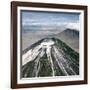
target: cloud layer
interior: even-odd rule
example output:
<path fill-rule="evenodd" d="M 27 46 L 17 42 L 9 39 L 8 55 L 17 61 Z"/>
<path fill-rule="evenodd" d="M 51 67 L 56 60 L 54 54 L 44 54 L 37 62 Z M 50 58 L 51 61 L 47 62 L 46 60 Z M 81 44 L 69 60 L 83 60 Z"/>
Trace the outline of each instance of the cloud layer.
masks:
<path fill-rule="evenodd" d="M 36 33 L 40 32 L 38 33 L 57 33 L 62 31 L 68 28 L 73 29 L 75 29 L 79 31 L 80 29 L 79 17 L 80 13 L 68 13 L 62 12 L 64 13 L 60 12 L 59 13 L 53 12 L 41 12 L 29 11 L 25 12 L 27 11 L 24 12 L 23 10 L 22 15 L 22 25 L 24 29 L 22 30 L 26 31 L 24 30 L 28 31 L 26 30 Z"/>

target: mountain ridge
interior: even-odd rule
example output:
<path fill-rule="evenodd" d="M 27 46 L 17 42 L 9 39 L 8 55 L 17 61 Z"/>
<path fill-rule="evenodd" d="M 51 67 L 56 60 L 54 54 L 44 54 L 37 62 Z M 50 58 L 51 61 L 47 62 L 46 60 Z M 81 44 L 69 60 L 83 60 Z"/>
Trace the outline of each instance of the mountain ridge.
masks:
<path fill-rule="evenodd" d="M 25 64 L 22 64 L 22 71 L 21 69 L 22 74 L 22 78 L 26 78 L 39 77 L 60 76 L 76 75 L 79 75 L 79 53 L 78 53 L 72 49 L 70 47 L 60 40 L 56 38 L 44 38 L 44 39 L 38 42 L 36 43 L 38 44 L 32 45 L 34 46 L 30 48 L 24 53 L 23 54 L 22 59 L 24 60 L 21 62 Z"/>
<path fill-rule="evenodd" d="M 74 29 L 65 29 L 65 30 L 61 32 L 56 35 L 54 35 L 54 37 L 59 39 L 66 43 L 68 46 L 69 44 L 69 48 L 70 47 L 76 51 L 79 52 L 79 31 Z"/>

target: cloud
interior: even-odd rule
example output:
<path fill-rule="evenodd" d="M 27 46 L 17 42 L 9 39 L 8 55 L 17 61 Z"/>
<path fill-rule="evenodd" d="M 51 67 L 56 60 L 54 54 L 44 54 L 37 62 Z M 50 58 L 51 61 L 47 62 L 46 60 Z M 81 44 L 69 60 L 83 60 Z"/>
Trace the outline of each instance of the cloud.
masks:
<path fill-rule="evenodd" d="M 68 28 L 73 29 L 75 29 L 79 31 L 80 29 L 80 23 L 78 22 L 61 22 L 63 23 L 59 22 L 54 22 L 50 23 L 33 23 L 29 24 L 31 23 L 25 24 L 22 26 L 28 26 L 28 27 L 33 29 L 31 30 L 43 30 L 41 31 L 46 30 L 52 30 L 50 31 L 54 30 L 56 31 L 57 30 L 64 30 Z"/>
<path fill-rule="evenodd" d="M 80 23 L 78 22 L 74 23 L 68 23 L 66 24 L 66 28 L 74 29 L 80 31 Z"/>

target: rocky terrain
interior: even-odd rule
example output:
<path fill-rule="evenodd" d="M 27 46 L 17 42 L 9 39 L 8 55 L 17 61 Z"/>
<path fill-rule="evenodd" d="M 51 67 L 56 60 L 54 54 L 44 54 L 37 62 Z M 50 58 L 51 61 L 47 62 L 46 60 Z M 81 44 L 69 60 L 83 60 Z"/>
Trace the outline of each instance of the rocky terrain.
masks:
<path fill-rule="evenodd" d="M 33 44 L 29 47 L 27 49 L 23 50 L 22 57 L 22 66 L 21 68 L 22 78 L 26 78 L 39 77 L 43 77 L 64 76 L 75 75 L 79 75 L 79 53 L 77 52 L 64 42 L 63 41 L 63 40 L 53 37 L 51 38 L 44 38 Z M 69 37 L 68 35 L 65 37 Z M 68 34 L 68 31 L 67 32 Z"/>

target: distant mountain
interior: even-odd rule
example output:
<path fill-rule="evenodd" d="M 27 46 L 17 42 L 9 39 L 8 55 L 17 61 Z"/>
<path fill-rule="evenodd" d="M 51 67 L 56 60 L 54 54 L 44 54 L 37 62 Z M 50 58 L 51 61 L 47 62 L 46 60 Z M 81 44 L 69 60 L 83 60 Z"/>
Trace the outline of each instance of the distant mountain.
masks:
<path fill-rule="evenodd" d="M 67 29 L 65 30 L 60 33 L 59 33 L 53 37 L 55 37 L 58 38 L 64 42 L 68 45 L 73 49 L 78 52 L 79 52 L 79 31 L 72 29 Z"/>
<path fill-rule="evenodd" d="M 26 49 L 26 50 L 23 51 L 22 56 L 22 66 L 21 68 L 22 78 L 27 78 L 38 77 L 42 77 L 59 76 L 64 76 L 75 75 L 79 75 L 79 53 L 76 52 L 63 42 L 59 39 L 55 38 L 45 38 L 43 39 L 42 39 Z"/>

